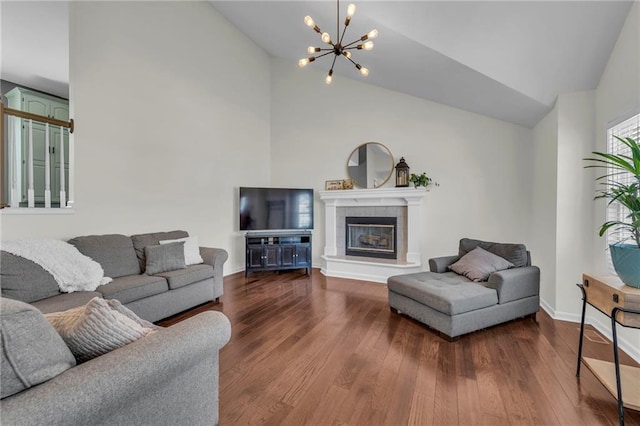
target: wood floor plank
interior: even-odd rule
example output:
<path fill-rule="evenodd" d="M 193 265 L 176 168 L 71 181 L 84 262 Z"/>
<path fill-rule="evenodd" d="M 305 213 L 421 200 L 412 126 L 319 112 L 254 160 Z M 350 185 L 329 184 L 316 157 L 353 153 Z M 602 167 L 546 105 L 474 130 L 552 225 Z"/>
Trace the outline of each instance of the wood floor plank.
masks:
<path fill-rule="evenodd" d="M 409 318 L 389 312 L 386 285 L 361 281 L 325 277 L 315 268 L 310 276 L 298 271 L 279 273 L 234 274 L 224 278 L 224 294 L 219 303 L 208 303 L 160 322 L 164 326 L 169 326 L 204 311 L 215 310 L 225 313 L 232 323 L 232 338 L 220 353 L 220 425 L 255 424 L 282 425 L 515 425 L 617 425 L 617 402 L 587 368 L 583 367 L 581 377 L 575 377 L 579 325 L 552 319 L 541 310 L 534 319 L 525 318 L 467 335 L 454 342 L 447 342 L 432 330 Z M 611 344 L 589 325 L 584 354 L 599 359 L 612 360 Z M 640 426 L 640 412 L 625 410 L 627 426 Z M 638 366 L 629 356 L 621 352 L 622 363 Z"/>

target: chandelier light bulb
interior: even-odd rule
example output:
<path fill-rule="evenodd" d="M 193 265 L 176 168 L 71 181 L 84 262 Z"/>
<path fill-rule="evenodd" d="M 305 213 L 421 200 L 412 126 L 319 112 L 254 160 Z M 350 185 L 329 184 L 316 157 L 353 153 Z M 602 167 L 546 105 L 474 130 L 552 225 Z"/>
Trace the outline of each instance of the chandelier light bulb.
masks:
<path fill-rule="evenodd" d="M 315 61 L 316 58 L 314 57 L 310 57 L 308 58 L 304 58 L 299 60 L 298 64 L 300 68 L 304 67 L 311 62 Z"/>
<path fill-rule="evenodd" d="M 373 29 L 367 34 L 368 38 L 369 39 L 373 39 L 379 36 L 377 35 L 379 34 L 377 29 Z"/>
<path fill-rule="evenodd" d="M 367 41 L 362 45 L 364 50 L 365 50 L 369 51 L 373 49 L 374 45 L 375 44 L 371 41 Z"/>
<path fill-rule="evenodd" d="M 328 74 L 325 79 L 325 83 L 328 85 L 330 85 L 332 82 L 332 78 L 333 70 L 330 70 Z"/>
<path fill-rule="evenodd" d="M 351 57 L 351 52 L 347 51 L 345 51 L 344 50 L 343 55 L 346 57 L 350 59 Z"/>
<path fill-rule="evenodd" d="M 312 28 L 315 26 L 315 23 L 313 19 L 308 15 L 304 17 L 304 23 L 308 26 Z"/>
<path fill-rule="evenodd" d="M 369 75 L 369 70 L 365 67 L 361 67 L 360 70 L 361 74 L 366 77 Z"/>
<path fill-rule="evenodd" d="M 314 54 L 316 52 L 320 51 L 320 48 L 317 48 L 313 46 L 309 46 L 307 49 L 307 53 L 310 54 Z"/>
<path fill-rule="evenodd" d="M 356 10 L 356 8 L 355 4 L 352 3 L 348 5 L 347 10 L 347 17 L 351 18 L 354 14 Z"/>
<path fill-rule="evenodd" d="M 330 36 L 328 32 L 324 32 L 321 37 L 322 41 L 327 44 L 331 44 L 331 40 Z"/>

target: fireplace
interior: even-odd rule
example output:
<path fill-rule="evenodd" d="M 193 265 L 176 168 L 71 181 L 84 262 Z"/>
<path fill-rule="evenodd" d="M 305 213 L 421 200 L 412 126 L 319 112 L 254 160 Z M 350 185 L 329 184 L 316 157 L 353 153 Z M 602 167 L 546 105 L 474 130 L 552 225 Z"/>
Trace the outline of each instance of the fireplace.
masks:
<path fill-rule="evenodd" d="M 345 250 L 345 255 L 393 259 L 397 259 L 397 217 L 346 217 Z"/>

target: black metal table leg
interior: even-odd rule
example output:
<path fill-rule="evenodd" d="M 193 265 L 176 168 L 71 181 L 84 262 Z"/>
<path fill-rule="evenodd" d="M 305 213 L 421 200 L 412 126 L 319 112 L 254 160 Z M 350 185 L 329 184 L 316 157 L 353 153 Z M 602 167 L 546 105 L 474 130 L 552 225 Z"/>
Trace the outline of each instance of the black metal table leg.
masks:
<path fill-rule="evenodd" d="M 619 308 L 615 307 L 612 311 L 611 314 L 612 336 L 614 356 L 614 360 L 616 377 L 617 394 L 618 408 L 619 422 L 620 426 L 624 426 L 624 411 L 622 395 L 620 369 L 618 347 L 617 343 L 616 320 L 616 316 Z"/>
<path fill-rule="evenodd" d="M 579 378 L 580 374 L 582 355 L 583 343 L 584 327 L 587 298 L 586 293 L 582 284 L 576 284 L 581 289 L 583 297 L 582 298 L 583 302 L 582 311 L 581 322 L 579 343 L 579 347 L 577 361 L 577 365 L 576 376 Z"/>

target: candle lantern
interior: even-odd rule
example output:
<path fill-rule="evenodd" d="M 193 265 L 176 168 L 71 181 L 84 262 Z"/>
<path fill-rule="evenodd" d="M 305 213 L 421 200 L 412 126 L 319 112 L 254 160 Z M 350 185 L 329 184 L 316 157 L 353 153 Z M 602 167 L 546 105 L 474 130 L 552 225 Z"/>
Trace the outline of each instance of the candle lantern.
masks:
<path fill-rule="evenodd" d="M 408 165 L 402 156 L 399 162 L 395 167 L 396 171 L 396 187 L 409 187 L 409 169 L 410 169 Z"/>

